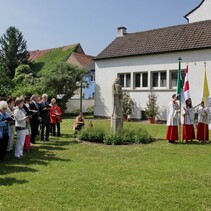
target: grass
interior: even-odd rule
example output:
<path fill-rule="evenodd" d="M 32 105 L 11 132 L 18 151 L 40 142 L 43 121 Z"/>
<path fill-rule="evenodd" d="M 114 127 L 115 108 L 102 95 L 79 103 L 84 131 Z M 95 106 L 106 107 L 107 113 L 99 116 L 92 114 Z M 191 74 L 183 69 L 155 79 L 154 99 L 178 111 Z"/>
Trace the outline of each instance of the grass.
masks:
<path fill-rule="evenodd" d="M 73 119 L 65 119 L 62 123 L 62 138 L 51 138 L 51 141 L 43 144 L 39 142 L 33 146 L 31 152 L 25 154 L 22 160 L 14 159 L 11 154 L 7 154 L 6 161 L 0 164 L 0 211 L 9 210 L 77 210 L 211 210 L 211 144 L 181 144 L 173 145 L 167 144 L 164 140 L 145 145 L 115 146 L 108 146 L 99 144 L 79 143 L 74 141 L 72 130 Z M 125 123 L 125 127 L 143 127 L 152 135 L 160 139 L 164 138 L 166 129 L 165 125 L 151 125 L 140 123 Z M 100 127 L 109 128 L 109 121 L 105 120 L 93 120 L 94 127 Z"/>

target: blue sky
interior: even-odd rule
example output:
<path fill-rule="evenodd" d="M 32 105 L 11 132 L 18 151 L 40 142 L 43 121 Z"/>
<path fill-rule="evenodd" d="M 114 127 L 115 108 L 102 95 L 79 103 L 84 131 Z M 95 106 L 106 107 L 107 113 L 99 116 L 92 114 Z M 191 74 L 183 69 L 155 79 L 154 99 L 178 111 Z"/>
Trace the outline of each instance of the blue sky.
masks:
<path fill-rule="evenodd" d="M 23 33 L 24 37 L 27 41 L 28 49 L 32 50 L 52 48 L 77 43 L 81 43 L 85 53 L 96 56 L 116 37 L 118 26 L 125 26 L 128 33 L 133 32 L 141 31 L 173 25 L 183 24 L 187 22 L 183 16 L 200 4 L 201 0 L 0 0 L 0 35 L 1 37 L 9 26 L 15 26 Z"/>

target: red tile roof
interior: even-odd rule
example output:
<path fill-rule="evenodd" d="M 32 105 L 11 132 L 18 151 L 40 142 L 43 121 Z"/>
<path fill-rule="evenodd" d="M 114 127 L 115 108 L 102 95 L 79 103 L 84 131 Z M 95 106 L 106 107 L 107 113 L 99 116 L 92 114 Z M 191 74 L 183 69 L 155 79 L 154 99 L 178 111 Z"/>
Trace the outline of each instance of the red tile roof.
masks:
<path fill-rule="evenodd" d="M 92 63 L 94 58 L 96 57 L 92 56 L 79 53 L 74 52 L 73 51 L 72 56 L 76 57 L 74 58 L 79 62 L 81 66 L 86 67 L 91 63 Z"/>
<path fill-rule="evenodd" d="M 133 33 L 128 33 L 122 37 L 118 37 L 110 44 L 97 56 L 95 60 L 123 57 L 144 55 L 173 52 L 178 51 L 183 51 L 200 49 L 211 48 L 211 20 L 182 25 L 174 26 L 141 32 Z"/>

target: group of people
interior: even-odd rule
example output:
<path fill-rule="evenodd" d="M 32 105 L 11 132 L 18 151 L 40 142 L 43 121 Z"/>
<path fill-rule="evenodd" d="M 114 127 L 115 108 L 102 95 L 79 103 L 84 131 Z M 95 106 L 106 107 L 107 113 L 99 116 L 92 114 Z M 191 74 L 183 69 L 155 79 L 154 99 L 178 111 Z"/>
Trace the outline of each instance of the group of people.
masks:
<path fill-rule="evenodd" d="M 7 151 L 8 152 L 13 151 L 14 139 L 14 135 L 16 131 L 17 136 L 14 154 L 15 158 L 22 158 L 24 149 L 29 150 L 31 144 L 35 144 L 35 139 L 38 134 L 40 128 L 40 135 L 41 141 L 49 141 L 49 137 L 50 131 L 54 137 L 56 134 L 56 127 L 57 129 L 57 136 L 60 137 L 60 125 L 62 112 L 60 107 L 56 103 L 56 99 L 54 98 L 51 99 L 51 103 L 48 103 L 48 95 L 44 93 L 40 99 L 37 95 L 33 95 L 30 97 L 17 97 L 15 100 L 11 97 L 5 100 L 0 100 L 0 161 L 3 161 Z"/>
<path fill-rule="evenodd" d="M 198 116 L 197 135 L 195 138 L 194 123 L 195 112 L 192 105 L 191 98 L 190 98 L 186 100 L 184 105 L 180 108 L 179 104 L 177 102 L 177 97 L 175 93 L 173 96 L 172 94 L 172 101 L 169 103 L 167 117 L 167 127 L 166 140 L 170 143 L 178 143 L 176 142 L 179 138 L 178 129 L 179 122 L 181 121 L 182 127 L 182 140 L 183 140 L 188 143 L 188 142 L 192 142 L 196 137 L 199 143 L 200 143 L 204 142 L 209 143 L 209 128 L 208 128 L 210 117 L 210 111 L 209 107 L 206 107 L 204 101 L 201 101 L 200 105 L 197 112 Z"/>

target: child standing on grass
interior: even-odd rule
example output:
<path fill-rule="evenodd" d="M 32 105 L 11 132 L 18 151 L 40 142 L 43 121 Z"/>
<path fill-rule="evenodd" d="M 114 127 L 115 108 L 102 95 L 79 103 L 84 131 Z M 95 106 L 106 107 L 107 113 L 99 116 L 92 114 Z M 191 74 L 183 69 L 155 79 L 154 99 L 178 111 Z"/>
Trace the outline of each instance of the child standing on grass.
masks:
<path fill-rule="evenodd" d="M 208 127 L 210 119 L 210 111 L 208 107 L 205 107 L 205 105 L 204 101 L 201 101 L 201 104 L 198 111 L 198 125 L 197 138 L 199 143 L 204 142 L 209 143 L 209 129 Z"/>
<path fill-rule="evenodd" d="M 177 97 L 176 94 L 173 94 L 172 96 L 172 100 L 169 104 L 167 112 L 167 124 L 166 141 L 167 139 L 169 143 L 177 143 L 174 141 L 178 140 L 178 131 L 179 117 L 180 109 L 178 103 L 175 101 L 177 101 Z"/>
<path fill-rule="evenodd" d="M 14 111 L 15 125 L 17 133 L 17 138 L 15 150 L 15 157 L 17 158 L 21 158 L 19 157 L 23 156 L 23 149 L 26 135 L 27 131 L 26 123 L 28 120 L 28 116 L 26 116 L 23 110 L 24 100 L 25 99 L 21 97 L 17 97 L 15 102 L 17 107 L 16 107 Z"/>

